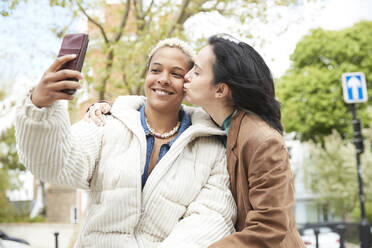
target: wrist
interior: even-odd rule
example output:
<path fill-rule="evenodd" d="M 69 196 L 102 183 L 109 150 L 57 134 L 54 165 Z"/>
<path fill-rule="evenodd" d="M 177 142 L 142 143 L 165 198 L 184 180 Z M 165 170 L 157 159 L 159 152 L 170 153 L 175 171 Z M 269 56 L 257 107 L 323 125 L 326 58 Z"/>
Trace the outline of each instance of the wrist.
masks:
<path fill-rule="evenodd" d="M 40 108 L 45 107 L 43 106 L 42 106 L 36 101 L 35 100 L 34 94 L 35 90 L 36 87 L 34 87 L 30 89 L 28 95 L 29 98 L 31 102 L 35 107 Z"/>

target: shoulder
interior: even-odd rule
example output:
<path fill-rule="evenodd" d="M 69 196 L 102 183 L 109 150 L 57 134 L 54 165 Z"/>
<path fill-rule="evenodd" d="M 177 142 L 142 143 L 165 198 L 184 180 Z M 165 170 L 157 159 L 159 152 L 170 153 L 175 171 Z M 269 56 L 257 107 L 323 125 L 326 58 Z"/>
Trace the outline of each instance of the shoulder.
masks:
<path fill-rule="evenodd" d="M 231 136 L 228 141 L 228 150 L 233 150 L 235 155 L 242 159 L 249 164 L 251 160 L 255 158 L 268 158 L 272 157 L 279 158 L 282 160 L 287 158 L 287 150 L 284 139 L 280 133 L 269 125 L 259 117 L 254 114 L 246 113 L 239 110 L 237 118 L 233 119 L 231 126 L 236 130 L 229 130 L 229 137 L 231 132 Z"/>
<path fill-rule="evenodd" d="M 138 110 L 141 106 L 145 104 L 146 100 L 147 99 L 143 96 L 132 95 L 128 95 L 126 96 L 121 96 L 117 97 L 112 106 L 111 111 L 113 113 L 121 112 L 124 110 Z"/>
<path fill-rule="evenodd" d="M 250 175 L 260 175 L 276 168 L 281 171 L 287 171 L 289 168 L 288 151 L 284 139 L 280 133 L 269 125 L 259 117 L 253 114 L 245 114 L 241 120 L 239 131 L 236 142 L 236 147 L 234 152 L 243 163 L 250 167 L 249 171 Z"/>
<path fill-rule="evenodd" d="M 185 111 L 190 118 L 191 121 L 193 125 L 201 125 L 213 127 L 217 127 L 216 126 L 211 119 L 208 113 L 200 107 L 196 107 L 184 105 L 182 105 L 183 110 Z"/>
<path fill-rule="evenodd" d="M 183 105 L 182 107 L 185 112 L 189 117 L 191 122 L 191 126 L 188 128 L 185 136 L 190 136 L 194 138 L 198 138 L 208 136 L 206 137 L 215 136 L 221 136 L 225 135 L 225 132 L 215 124 L 207 112 L 200 107 L 194 107 Z"/>
<path fill-rule="evenodd" d="M 264 143 L 273 143 L 284 144 L 284 140 L 281 134 L 267 123 L 255 114 L 245 113 L 243 111 L 243 115 L 239 127 L 239 131 L 237 137 L 237 142 L 242 143 L 248 143 L 251 145 L 258 146 Z"/>
<path fill-rule="evenodd" d="M 185 145 L 188 148 L 185 150 L 189 151 L 198 157 L 204 157 L 209 160 L 220 160 L 221 156 L 225 156 L 226 152 L 226 149 L 223 144 L 220 137 L 224 135 L 224 131 L 220 130 L 219 128 L 209 127 L 204 126 L 200 124 L 192 124 L 185 132 L 184 138 L 188 140 Z"/>
<path fill-rule="evenodd" d="M 197 163 L 198 166 L 212 168 L 218 165 L 223 164 L 226 168 L 226 150 L 224 146 L 220 140 L 215 136 L 206 136 L 202 137 L 199 137 L 195 139 L 188 143 L 183 152 L 184 156 L 190 157 L 193 161 Z"/>
<path fill-rule="evenodd" d="M 206 136 L 198 137 L 198 138 L 194 140 L 194 143 L 201 147 L 202 147 L 205 149 L 215 149 L 215 150 L 220 152 L 221 151 L 225 152 L 225 148 L 218 136 L 214 135 L 212 136 Z"/>

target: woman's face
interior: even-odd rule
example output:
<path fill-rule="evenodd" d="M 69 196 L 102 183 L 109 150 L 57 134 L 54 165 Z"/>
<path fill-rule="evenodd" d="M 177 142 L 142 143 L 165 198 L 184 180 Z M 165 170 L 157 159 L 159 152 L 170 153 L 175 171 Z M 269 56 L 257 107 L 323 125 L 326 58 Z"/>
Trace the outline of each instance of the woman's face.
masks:
<path fill-rule="evenodd" d="M 147 106 L 159 112 L 173 112 L 179 109 L 183 99 L 184 94 L 183 89 L 184 81 L 184 77 L 189 68 L 189 58 L 181 49 L 172 47 L 164 47 L 156 51 L 151 60 L 147 73 L 144 87 L 147 100 Z"/>
<path fill-rule="evenodd" d="M 212 49 L 212 46 L 208 45 L 202 49 L 196 57 L 194 66 L 185 76 L 184 91 L 185 89 L 185 101 L 192 104 L 198 105 L 205 108 L 210 104 L 213 104 L 213 101 L 215 93 L 215 86 L 213 83 L 214 76 L 213 73 L 213 65 L 215 60 L 215 56 Z"/>

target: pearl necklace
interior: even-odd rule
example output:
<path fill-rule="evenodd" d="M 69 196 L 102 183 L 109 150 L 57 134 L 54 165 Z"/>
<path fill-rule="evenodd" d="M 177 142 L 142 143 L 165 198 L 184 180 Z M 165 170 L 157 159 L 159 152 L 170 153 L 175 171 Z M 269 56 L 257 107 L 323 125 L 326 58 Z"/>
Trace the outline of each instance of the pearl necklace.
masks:
<path fill-rule="evenodd" d="M 176 122 L 178 123 L 176 125 L 171 131 L 167 132 L 160 134 L 162 133 L 156 133 L 153 128 L 152 129 L 146 119 L 146 123 L 150 133 L 154 136 L 158 138 L 165 139 L 166 139 L 172 136 L 177 132 L 178 132 L 180 126 L 180 122 Z"/>

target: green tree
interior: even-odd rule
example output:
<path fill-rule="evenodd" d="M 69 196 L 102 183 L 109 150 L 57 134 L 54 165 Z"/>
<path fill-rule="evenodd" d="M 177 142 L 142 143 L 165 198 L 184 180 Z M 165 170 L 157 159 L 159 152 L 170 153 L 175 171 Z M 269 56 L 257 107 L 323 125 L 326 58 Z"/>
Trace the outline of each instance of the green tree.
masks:
<path fill-rule="evenodd" d="M 340 135 L 335 130 L 333 133 L 325 137 L 323 146 L 319 143 L 317 144 L 311 141 L 306 143 L 309 150 L 309 157 L 304 164 L 305 174 L 305 185 L 320 197 L 317 199 L 321 204 L 327 206 L 327 209 L 336 215 L 343 217 L 343 219 L 354 217 L 355 221 L 359 221 L 360 215 L 359 194 L 355 153 L 355 148 L 353 144 L 342 139 Z M 362 170 L 362 174 L 364 185 L 364 191 L 366 199 L 366 206 L 372 205 L 372 182 L 368 179 L 372 177 L 372 161 L 371 142 L 369 138 L 365 143 L 366 149 L 361 158 Z M 372 136 L 372 128 L 363 130 L 367 136 Z M 368 217 L 372 218 L 372 209 L 366 208 Z"/>
<path fill-rule="evenodd" d="M 18 155 L 17 153 L 15 137 L 15 130 L 14 126 L 11 126 L 11 127 L 4 131 L 0 136 L 0 164 L 4 167 L 2 168 L 13 170 L 25 170 L 25 168 L 19 161 Z"/>
<path fill-rule="evenodd" d="M 25 169 L 23 165 L 19 162 L 17 153 L 16 148 L 14 132 L 14 126 L 13 126 L 5 130 L 0 131 L 0 207 L 0 222 L 11 221 L 15 219 L 15 213 L 12 208 L 10 203 L 6 195 L 6 191 L 18 188 L 21 184 L 17 179 L 17 172 Z M 3 102 L 6 97 L 6 91 L 0 89 L 0 118 L 4 116 L 7 112 L 5 110 L 12 106 L 12 103 L 8 104 L 3 104 Z"/>
<path fill-rule="evenodd" d="M 12 127 L 3 132 L 0 136 L 0 207 L 0 222 L 5 222 L 12 221 L 16 218 L 15 213 L 12 208 L 10 203 L 6 196 L 6 191 L 18 188 L 21 184 L 17 179 L 17 172 L 24 169 L 23 165 L 19 163 L 17 154 L 16 150 L 14 132 L 14 127 Z"/>
<path fill-rule="evenodd" d="M 283 123 L 286 132 L 295 132 L 302 141 L 311 140 L 318 142 L 323 142 L 325 136 L 330 135 L 333 129 L 340 133 L 342 138 L 351 138 L 352 134 L 351 114 L 348 105 L 344 103 L 341 82 L 341 74 L 347 72 L 365 72 L 369 96 L 372 92 L 372 22 L 363 21 L 349 28 L 338 31 L 327 31 L 320 29 L 313 30 L 298 43 L 294 52 L 291 56 L 292 64 L 290 68 L 280 80 L 277 85 L 278 97 L 282 104 Z M 371 112 L 371 99 L 366 103 L 358 104 L 358 115 L 362 120 L 364 126 L 369 127 L 372 119 Z"/>

